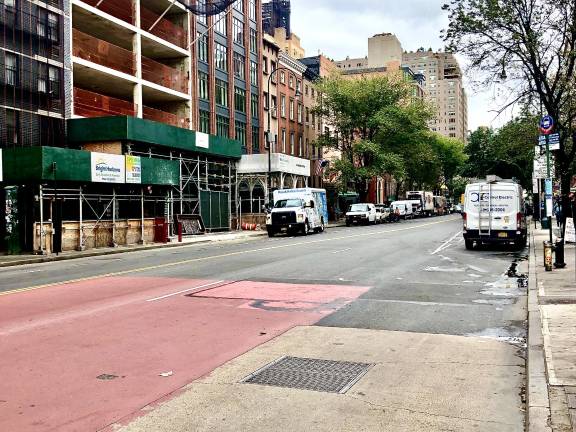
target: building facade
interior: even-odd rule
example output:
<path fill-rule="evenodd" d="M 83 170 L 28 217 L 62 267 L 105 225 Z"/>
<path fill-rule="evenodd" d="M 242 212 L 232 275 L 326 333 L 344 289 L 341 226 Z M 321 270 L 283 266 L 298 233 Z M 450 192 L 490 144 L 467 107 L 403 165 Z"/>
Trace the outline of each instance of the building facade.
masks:
<path fill-rule="evenodd" d="M 0 248 L 41 251 L 77 249 L 157 240 L 175 234 L 180 216 L 191 231 L 229 229 L 237 225 L 236 164 L 241 155 L 263 152 L 262 59 L 262 17 L 260 0 L 237 0 L 229 10 L 213 17 L 195 16 L 177 2 L 166 0 L 51 0 L 41 7 L 33 0 L 5 0 L 0 7 L 3 39 L 0 54 L 2 63 L 1 146 L 3 204 L 1 221 L 15 219 L 13 224 L 0 222 L 6 239 Z M 199 226 L 194 216 L 201 216 L 205 226 Z M 17 147 L 30 147 L 25 151 L 17 151 Z"/>
<path fill-rule="evenodd" d="M 291 9 L 290 0 L 272 0 L 263 4 L 262 8 L 263 24 L 263 31 L 273 36 L 277 28 L 283 28 L 289 38 L 291 35 Z"/>
<path fill-rule="evenodd" d="M 425 77 L 425 86 L 427 97 L 436 110 L 436 118 L 429 123 L 431 130 L 448 137 L 455 138 L 465 143 L 468 135 L 468 108 L 466 91 L 463 86 L 462 72 L 457 60 L 452 53 L 428 51 L 421 49 L 417 51 L 405 53 L 403 57 L 404 64 Z"/>

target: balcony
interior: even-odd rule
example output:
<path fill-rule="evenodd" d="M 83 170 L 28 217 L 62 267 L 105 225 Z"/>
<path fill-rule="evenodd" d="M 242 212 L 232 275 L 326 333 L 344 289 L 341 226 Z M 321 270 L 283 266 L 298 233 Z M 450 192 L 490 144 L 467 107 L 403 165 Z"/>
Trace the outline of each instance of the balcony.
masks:
<path fill-rule="evenodd" d="M 121 20 L 131 24 L 135 24 L 135 14 L 133 8 L 133 2 L 130 0 L 81 0 L 88 4 L 96 8 L 101 11 L 113 16 Z"/>
<path fill-rule="evenodd" d="M 187 47 L 187 33 L 186 29 L 173 23 L 173 22 L 163 17 L 150 31 L 150 33 L 177 46 L 186 49 Z M 141 29 L 147 31 L 153 25 L 160 16 L 160 15 L 148 9 L 141 7 Z"/>
<path fill-rule="evenodd" d="M 136 116 L 136 108 L 134 103 L 128 101 L 107 96 L 79 88 L 74 87 L 74 114 L 78 116 L 87 117 L 120 116 Z"/>
<path fill-rule="evenodd" d="M 130 51 L 89 35 L 81 32 L 77 29 L 73 29 L 73 55 L 92 62 L 133 76 L 135 73 L 135 55 Z"/>
<path fill-rule="evenodd" d="M 190 129 L 190 123 L 189 118 L 183 116 L 170 113 L 156 109 L 145 106 L 143 108 L 143 118 L 149 120 L 160 122 L 166 124 L 183 128 Z"/>
<path fill-rule="evenodd" d="M 188 78 L 187 74 L 181 71 L 153 60 L 146 57 L 142 57 L 142 78 L 153 83 L 184 93 L 188 93 L 189 89 L 188 82 Z"/>

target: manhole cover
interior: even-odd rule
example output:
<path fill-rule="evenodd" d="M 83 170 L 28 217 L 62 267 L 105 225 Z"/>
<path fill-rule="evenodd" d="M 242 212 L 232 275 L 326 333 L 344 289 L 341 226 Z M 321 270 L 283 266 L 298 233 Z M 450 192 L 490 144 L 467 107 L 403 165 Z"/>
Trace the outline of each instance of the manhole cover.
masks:
<path fill-rule="evenodd" d="M 248 376 L 242 382 L 247 383 L 291 388 L 333 393 L 346 393 L 374 364 L 292 357 L 283 357 Z"/>

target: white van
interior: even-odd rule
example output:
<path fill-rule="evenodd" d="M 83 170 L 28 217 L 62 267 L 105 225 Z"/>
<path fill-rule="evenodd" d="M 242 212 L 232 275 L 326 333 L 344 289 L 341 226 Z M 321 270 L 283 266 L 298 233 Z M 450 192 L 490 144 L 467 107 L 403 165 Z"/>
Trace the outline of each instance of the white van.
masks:
<path fill-rule="evenodd" d="M 525 247 L 527 240 L 527 225 L 524 213 L 523 190 L 520 185 L 511 180 L 503 180 L 494 176 L 489 176 L 486 181 L 481 181 L 469 184 L 466 186 L 463 210 L 463 233 L 466 249 L 472 249 L 475 242 L 479 244 L 486 243 L 511 243 L 518 248 Z"/>
<path fill-rule="evenodd" d="M 275 190 L 273 196 L 274 202 L 274 206 L 266 218 L 266 226 L 268 234 L 271 237 L 278 233 L 285 232 L 299 232 L 307 236 L 311 231 L 318 232 L 323 232 L 328 221 L 328 216 L 326 196 L 326 192 L 324 189 L 302 188 L 292 189 Z"/>
<path fill-rule="evenodd" d="M 414 217 L 414 208 L 413 210 L 414 200 L 407 200 L 403 201 L 395 201 L 391 203 L 391 213 L 395 213 L 397 209 L 399 214 L 400 218 L 405 219 L 410 219 Z"/>

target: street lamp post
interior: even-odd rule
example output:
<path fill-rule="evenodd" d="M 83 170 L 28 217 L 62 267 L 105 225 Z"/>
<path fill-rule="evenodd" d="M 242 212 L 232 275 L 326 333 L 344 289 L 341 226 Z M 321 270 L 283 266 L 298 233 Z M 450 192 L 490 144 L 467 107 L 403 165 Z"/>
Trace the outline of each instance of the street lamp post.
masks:
<path fill-rule="evenodd" d="M 272 203 L 273 199 L 272 193 L 271 170 L 271 155 L 272 151 L 271 144 L 271 109 L 272 111 L 271 102 L 271 95 L 270 90 L 271 80 L 275 73 L 282 70 L 288 71 L 289 73 L 293 72 L 291 70 L 285 67 L 277 67 L 271 71 L 268 77 L 267 82 L 267 93 L 268 91 L 267 102 L 268 109 L 267 120 L 266 143 L 268 151 L 268 165 L 267 178 L 268 200 L 268 204 Z M 301 95 L 300 89 L 297 86 L 295 96 L 298 99 Z"/>

